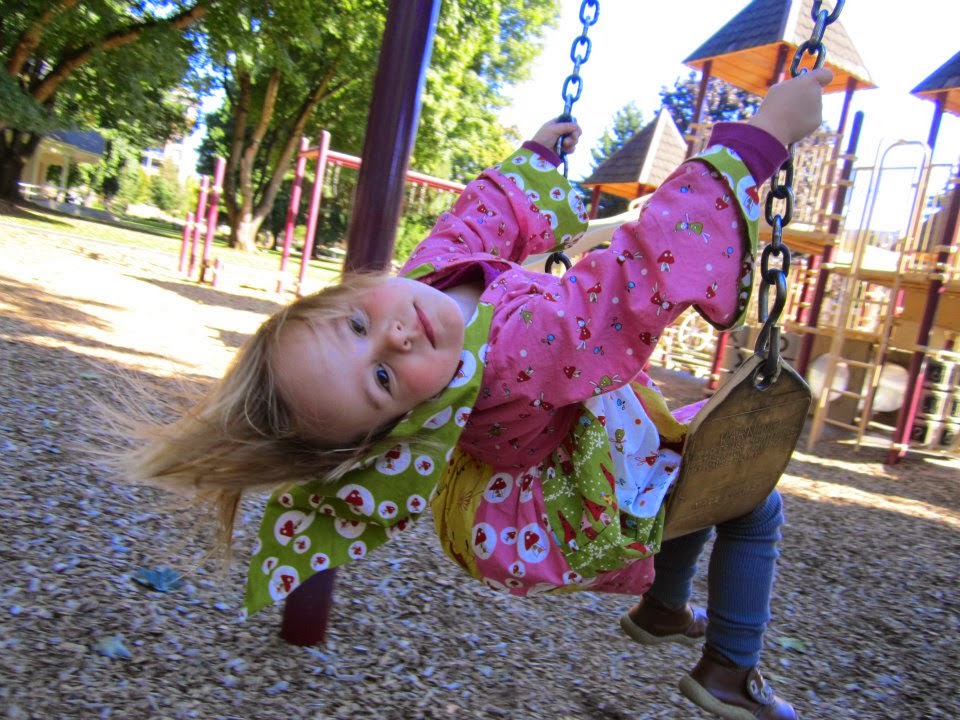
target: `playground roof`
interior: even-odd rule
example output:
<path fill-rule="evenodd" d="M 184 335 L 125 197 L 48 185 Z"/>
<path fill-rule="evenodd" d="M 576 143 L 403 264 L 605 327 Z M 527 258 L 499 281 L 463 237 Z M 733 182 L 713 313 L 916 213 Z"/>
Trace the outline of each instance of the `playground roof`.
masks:
<path fill-rule="evenodd" d="M 665 109 L 661 109 L 656 119 L 643 128 L 607 159 L 586 179 L 581 184 L 588 187 L 598 187 L 603 192 L 630 199 L 639 197 L 656 189 L 685 158 L 687 146 L 678 128 L 670 115 Z"/>
<path fill-rule="evenodd" d="M 97 156 L 102 156 L 104 152 L 106 141 L 100 134 L 91 131 L 85 132 L 77 131 L 57 130 L 48 134 L 48 138 L 82 152 Z"/>
<path fill-rule="evenodd" d="M 953 57 L 942 65 L 912 90 L 911 95 L 936 101 L 939 96 L 943 96 L 944 110 L 955 114 L 960 114 L 960 50 Z"/>
<path fill-rule="evenodd" d="M 702 71 L 707 61 L 713 61 L 709 74 L 757 95 L 765 94 L 770 85 L 777 62 L 778 51 L 787 50 L 787 68 L 797 48 L 811 37 L 814 23 L 810 13 L 814 0 L 753 0 L 683 61 L 690 67 Z M 857 80 L 857 89 L 867 89 L 875 87 L 863 62 L 841 22 L 837 20 L 826 29 L 823 39 L 827 49 L 824 65 L 834 71 L 834 79 L 824 91 L 833 92 L 846 90 L 849 77 Z M 811 65 L 808 58 L 804 65 Z"/>

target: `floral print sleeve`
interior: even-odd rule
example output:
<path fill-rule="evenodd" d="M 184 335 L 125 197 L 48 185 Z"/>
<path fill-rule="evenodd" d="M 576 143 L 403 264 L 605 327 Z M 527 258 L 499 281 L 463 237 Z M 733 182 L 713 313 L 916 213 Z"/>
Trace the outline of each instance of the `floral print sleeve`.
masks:
<path fill-rule="evenodd" d="M 509 266 L 501 260 L 520 264 L 530 255 L 569 247 L 582 235 L 586 227 L 587 216 L 582 200 L 551 162 L 530 149 L 522 148 L 498 165 L 485 171 L 465 188 L 452 209 L 442 214 L 428 237 L 418 245 L 401 272 L 408 277 L 419 278 L 466 261 L 498 264 L 504 268 Z"/>
<path fill-rule="evenodd" d="M 728 328 L 741 321 L 751 290 L 758 214 L 756 183 L 733 151 L 717 146 L 675 171 L 644 206 L 637 221 L 623 225 L 614 235 L 609 249 L 588 254 L 561 278 L 528 275 L 516 270 L 504 273 L 497 317 L 491 335 L 488 363 L 492 385 L 512 404 L 569 405 L 630 382 L 644 366 L 662 330 L 691 305 L 718 328 Z"/>

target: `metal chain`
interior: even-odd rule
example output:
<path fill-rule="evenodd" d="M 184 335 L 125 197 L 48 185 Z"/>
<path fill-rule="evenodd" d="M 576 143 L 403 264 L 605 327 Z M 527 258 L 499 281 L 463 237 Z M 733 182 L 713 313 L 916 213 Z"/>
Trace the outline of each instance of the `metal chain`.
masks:
<path fill-rule="evenodd" d="M 572 110 L 573 106 L 580 98 L 583 88 L 583 81 L 579 74 L 581 67 L 589 58 L 593 43 L 588 36 L 589 29 L 597 22 L 599 15 L 599 0 L 582 0 L 579 16 L 582 26 L 582 33 L 575 38 L 571 46 L 570 57 L 573 64 L 573 70 L 564 80 L 561 94 L 564 101 L 564 111 L 557 119 L 562 122 L 573 121 Z M 545 272 L 550 273 L 554 262 L 561 262 L 568 270 L 571 266 L 571 260 L 562 252 L 554 252 L 546 261 Z M 568 176 L 568 168 L 567 154 L 563 150 L 564 135 L 557 142 L 555 150 L 562 160 L 564 178 Z"/>
<path fill-rule="evenodd" d="M 787 276 L 790 266 L 790 251 L 782 241 L 783 229 L 791 222 L 795 197 L 793 188 L 795 143 L 788 146 L 788 158 L 771 180 L 770 189 L 765 205 L 765 219 L 772 229 L 771 243 L 764 248 L 761 256 L 760 285 L 758 301 L 758 320 L 763 324 L 756 342 L 755 354 L 766 356 L 761 370 L 763 377 L 761 383 L 767 385 L 776 381 L 780 367 L 780 329 L 777 324 L 786 302 L 787 292 Z M 827 52 L 822 40 L 826 28 L 838 19 L 845 0 L 836 0 L 832 13 L 822 8 L 822 0 L 815 0 L 811 10 L 814 27 L 810 38 L 798 46 L 790 66 L 791 77 L 796 77 L 807 70 L 799 68 L 804 55 L 815 55 L 814 68 L 820 68 L 825 61 Z M 769 291 L 772 285 L 775 289 L 774 309 L 769 310 Z M 774 214 L 774 200 L 784 201 L 782 213 Z M 770 256 L 778 256 L 781 260 L 780 267 L 770 267 Z"/>

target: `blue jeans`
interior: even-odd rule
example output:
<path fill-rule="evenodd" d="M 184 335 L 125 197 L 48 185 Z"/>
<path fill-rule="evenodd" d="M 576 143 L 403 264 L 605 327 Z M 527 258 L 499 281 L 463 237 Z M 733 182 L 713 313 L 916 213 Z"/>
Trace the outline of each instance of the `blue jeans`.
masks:
<path fill-rule="evenodd" d="M 770 618 L 770 601 L 783 519 L 782 499 L 775 490 L 763 503 L 747 515 L 716 526 L 716 538 L 710 558 L 708 577 L 708 626 L 705 642 L 738 665 L 752 666 L 758 663 L 763 643 L 763 637 Z M 670 607 L 681 607 L 689 601 L 699 556 L 713 529 L 709 528 L 664 542 L 661 550 L 655 557 L 655 580 L 648 593 Z"/>

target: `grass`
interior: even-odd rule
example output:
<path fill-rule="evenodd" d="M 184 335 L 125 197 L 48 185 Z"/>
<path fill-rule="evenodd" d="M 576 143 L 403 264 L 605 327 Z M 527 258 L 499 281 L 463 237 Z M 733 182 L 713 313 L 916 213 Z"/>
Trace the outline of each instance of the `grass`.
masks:
<path fill-rule="evenodd" d="M 125 218 L 117 222 L 110 222 L 68 215 L 26 203 L 11 205 L 7 203 L 0 205 L 0 223 L 6 226 L 2 231 L 10 233 L 10 226 L 18 226 L 32 231 L 64 234 L 79 238 L 167 252 L 173 257 L 179 257 L 182 239 L 182 228 L 170 223 L 153 220 Z M 262 249 L 253 254 L 230 248 L 225 237 L 219 236 L 214 239 L 211 254 L 229 264 L 243 266 L 266 271 L 276 271 L 279 267 L 281 252 L 276 250 Z M 310 268 L 322 274 L 336 275 L 340 272 L 341 265 L 337 261 L 312 259 L 309 264 Z M 288 261 L 288 271 L 295 272 L 300 262 L 299 254 L 294 251 Z M 199 242 L 201 248 L 205 237 L 201 234 Z"/>

